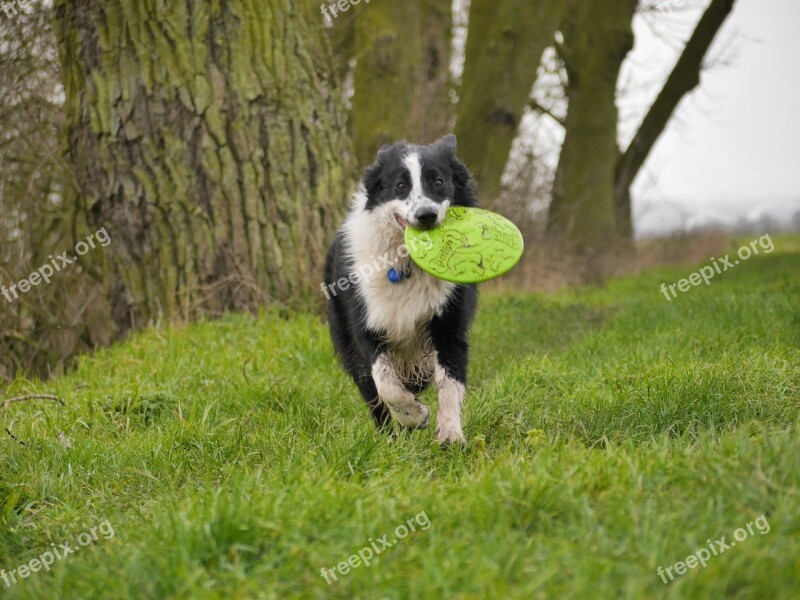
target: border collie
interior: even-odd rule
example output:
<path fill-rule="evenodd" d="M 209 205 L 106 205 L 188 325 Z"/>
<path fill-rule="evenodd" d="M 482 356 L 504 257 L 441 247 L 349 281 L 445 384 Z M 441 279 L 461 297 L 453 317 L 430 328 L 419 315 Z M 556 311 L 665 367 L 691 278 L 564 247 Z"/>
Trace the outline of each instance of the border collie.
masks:
<path fill-rule="evenodd" d="M 411 260 L 403 239 L 406 226 L 428 231 L 442 224 L 447 208 L 455 205 L 473 207 L 478 204 L 474 182 L 467 168 L 456 158 L 456 136 L 450 135 L 426 147 L 401 142 L 381 149 L 376 162 L 366 170 L 348 215 L 327 254 L 323 290 L 327 296 L 330 331 L 335 350 L 368 405 L 377 428 L 389 428 L 393 418 L 404 428 L 426 428 L 430 412 L 417 396 L 434 382 L 438 392 L 437 439 L 441 445 L 464 442 L 461 420 L 468 366 L 468 331 L 477 307 L 477 288 L 473 285 L 457 285 L 433 277 L 420 270 Z"/>

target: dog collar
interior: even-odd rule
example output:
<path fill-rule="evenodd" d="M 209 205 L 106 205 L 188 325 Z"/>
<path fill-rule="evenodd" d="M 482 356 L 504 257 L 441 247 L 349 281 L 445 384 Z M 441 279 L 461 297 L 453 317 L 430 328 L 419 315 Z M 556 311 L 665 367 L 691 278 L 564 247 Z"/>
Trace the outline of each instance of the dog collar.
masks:
<path fill-rule="evenodd" d="M 412 273 L 411 266 L 407 265 L 402 271 L 399 271 L 393 267 L 387 272 L 387 276 L 389 281 L 394 284 L 398 284 L 411 277 Z"/>

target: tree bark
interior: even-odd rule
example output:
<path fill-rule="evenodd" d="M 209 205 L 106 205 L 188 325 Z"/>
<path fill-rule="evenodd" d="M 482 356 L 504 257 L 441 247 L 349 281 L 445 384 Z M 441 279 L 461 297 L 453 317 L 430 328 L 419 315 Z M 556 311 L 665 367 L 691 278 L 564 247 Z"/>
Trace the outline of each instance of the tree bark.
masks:
<path fill-rule="evenodd" d="M 648 112 L 629 146 L 619 160 L 616 172 L 616 211 L 619 234 L 624 237 L 632 238 L 633 232 L 631 210 L 630 189 L 638 174 L 682 99 L 699 85 L 703 62 L 710 47 L 733 8 L 736 0 L 712 0 L 699 22 L 662 90 Z"/>
<path fill-rule="evenodd" d="M 351 129 L 358 159 L 362 165 L 371 162 L 382 145 L 404 139 L 420 143 L 432 142 L 451 130 L 453 108 L 449 97 L 450 83 L 449 71 L 452 13 L 450 0 L 406 0 L 400 2 L 388 1 L 355 7 L 360 11 L 355 15 L 357 62 L 355 73 L 355 91 L 351 116 Z"/>
<path fill-rule="evenodd" d="M 344 83 L 351 72 L 351 61 L 355 58 L 356 52 L 355 44 L 356 40 L 356 22 L 358 14 L 358 10 L 350 10 L 345 13 L 339 13 L 335 18 L 331 18 L 329 6 L 326 1 L 323 6 L 329 16 L 325 18 L 327 32 L 331 43 L 336 74 L 340 82 Z"/>
<path fill-rule="evenodd" d="M 65 82 L 68 150 L 92 225 L 107 227 L 113 241 L 105 252 L 109 260 L 109 285 L 115 323 L 120 332 L 163 318 L 188 318 L 231 310 L 251 309 L 269 299 L 292 303 L 308 300 L 319 282 L 326 242 L 346 203 L 346 188 L 352 165 L 341 98 L 318 8 L 312 2 L 285 0 L 205 0 L 85 2 L 58 0 L 59 42 Z"/>
<path fill-rule="evenodd" d="M 482 200 L 489 205 L 500 193 L 501 181 L 515 137 L 532 89 L 543 52 L 553 41 L 554 34 L 574 0 L 471 0 L 465 66 L 457 112 L 456 133 L 460 140 L 459 151 L 462 158 L 471 169 L 480 187 Z"/>
<path fill-rule="evenodd" d="M 615 239 L 615 171 L 619 150 L 616 139 L 618 114 L 616 103 L 616 86 L 622 62 L 633 45 L 632 20 L 635 4 L 632 0 L 588 0 L 576 6 L 564 31 L 565 42 L 560 50 L 566 66 L 569 81 L 566 90 L 569 106 L 565 127 L 565 137 L 555 178 L 547 230 L 558 240 L 577 251 L 587 253 L 606 248 Z"/>

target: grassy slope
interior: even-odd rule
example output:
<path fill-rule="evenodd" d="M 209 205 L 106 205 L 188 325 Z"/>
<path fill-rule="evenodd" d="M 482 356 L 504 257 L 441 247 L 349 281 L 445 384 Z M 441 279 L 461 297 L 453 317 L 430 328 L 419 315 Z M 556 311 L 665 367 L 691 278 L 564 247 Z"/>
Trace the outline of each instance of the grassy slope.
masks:
<path fill-rule="evenodd" d="M 473 335 L 474 355 L 465 431 L 470 447 L 440 451 L 431 431 L 403 434 L 391 441 L 374 435 L 358 394 L 334 363 L 325 327 L 311 316 L 234 316 L 215 323 L 144 333 L 122 346 L 85 359 L 77 373 L 50 383 L 18 381 L 5 393 L 58 392 L 69 404 L 31 403 L 13 405 L 2 420 L 28 447 L 0 438 L 0 567 L 9 570 L 109 518 L 117 536 L 90 546 L 9 589 L 0 581 L 0 598 L 161 597 L 521 598 L 538 597 L 795 597 L 800 584 L 800 253 L 784 250 L 752 260 L 668 304 L 657 287 L 688 275 L 692 268 L 675 269 L 612 282 L 608 287 L 546 295 L 486 295 Z M 678 561 L 766 512 L 772 530 L 759 533 L 666 586 L 655 572 Z M 432 523 L 329 586 L 319 573 L 353 554 L 423 510 Z M 72 442 L 69 450 L 58 441 L 62 430 Z"/>

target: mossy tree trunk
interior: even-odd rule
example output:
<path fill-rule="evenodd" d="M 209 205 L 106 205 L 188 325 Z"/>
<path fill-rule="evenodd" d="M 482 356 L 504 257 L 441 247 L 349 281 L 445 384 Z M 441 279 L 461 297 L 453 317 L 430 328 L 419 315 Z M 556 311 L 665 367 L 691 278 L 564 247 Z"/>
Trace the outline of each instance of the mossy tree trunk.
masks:
<path fill-rule="evenodd" d="M 335 20 L 331 19 L 330 4 L 326 1 L 323 5 L 328 16 L 324 17 L 326 24 L 325 28 L 331 43 L 335 68 L 339 81 L 344 83 L 351 74 L 351 61 L 355 58 L 356 22 L 359 13 L 357 5 L 347 12 L 337 14 Z"/>
<path fill-rule="evenodd" d="M 465 66 L 457 114 L 456 132 L 459 138 L 459 152 L 474 174 L 480 187 L 482 200 L 489 203 L 500 193 L 502 178 L 518 128 L 532 89 L 544 49 L 553 44 L 555 32 L 574 0 L 471 0 Z"/>
<path fill-rule="evenodd" d="M 116 326 L 122 331 L 160 319 L 250 309 L 270 298 L 291 303 L 306 299 L 319 282 L 325 244 L 343 208 L 352 165 L 341 99 L 318 9 L 312 2 L 285 0 L 206 0 L 83 2 L 58 0 L 56 5 L 66 96 L 68 150 L 91 224 L 106 226 L 113 240 L 107 251 L 110 261 L 110 290 Z"/>
<path fill-rule="evenodd" d="M 565 125 L 565 137 L 556 174 L 549 214 L 548 230 L 558 240 L 578 251 L 589 252 L 606 248 L 615 238 L 615 174 L 618 155 L 616 89 L 622 61 L 633 46 L 632 19 L 636 2 L 632 0 L 588 0 L 579 3 L 571 13 L 564 29 L 564 43 L 559 48 L 569 79 L 566 91 L 570 105 Z"/>
<path fill-rule="evenodd" d="M 451 0 L 405 0 L 401 2 L 385 0 L 378 3 L 362 4 L 350 9 L 355 25 L 356 65 L 354 83 L 355 91 L 351 116 L 351 129 L 358 159 L 363 165 L 373 160 L 376 152 L 382 145 L 403 139 L 423 143 L 430 142 L 450 131 L 453 119 L 453 106 L 449 98 L 450 84 L 449 74 L 452 14 Z M 334 21 L 333 28 L 340 26 Z"/>

